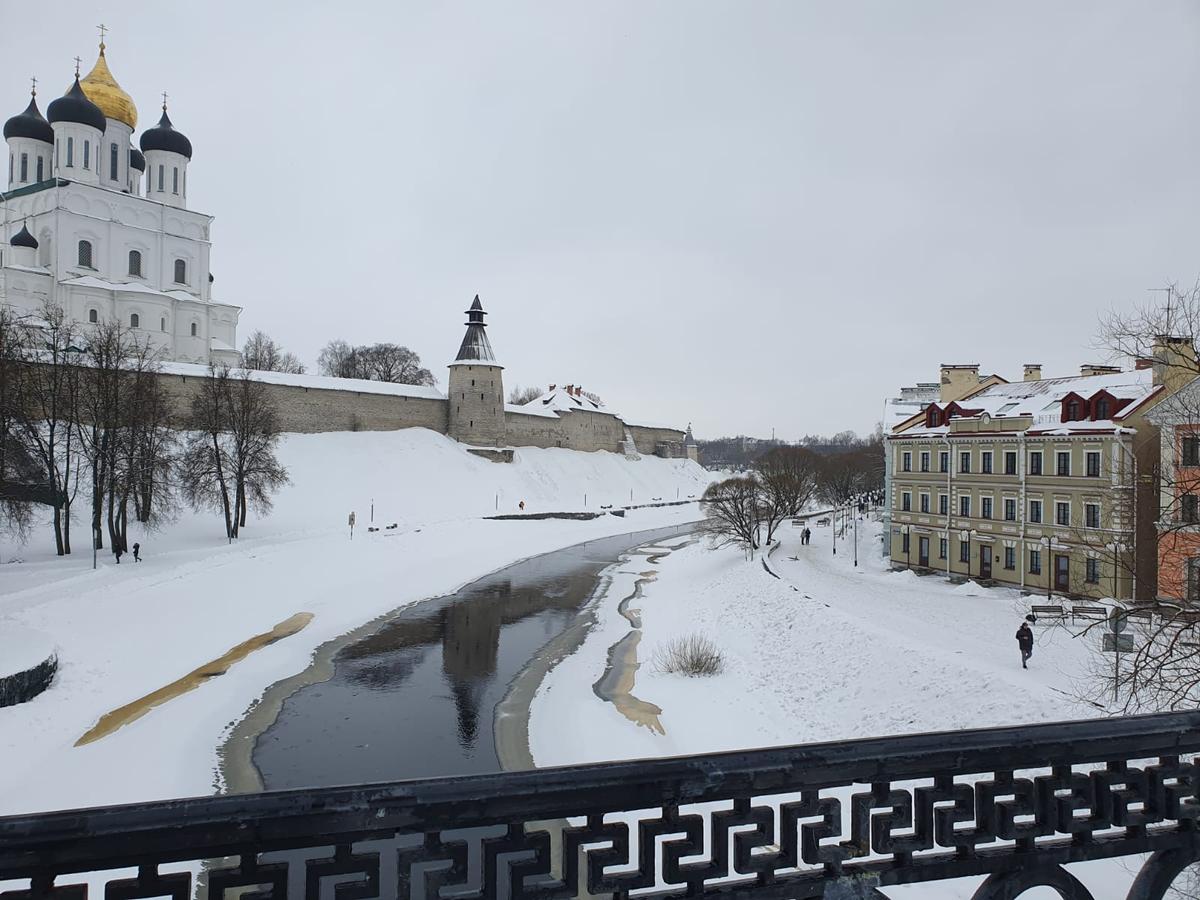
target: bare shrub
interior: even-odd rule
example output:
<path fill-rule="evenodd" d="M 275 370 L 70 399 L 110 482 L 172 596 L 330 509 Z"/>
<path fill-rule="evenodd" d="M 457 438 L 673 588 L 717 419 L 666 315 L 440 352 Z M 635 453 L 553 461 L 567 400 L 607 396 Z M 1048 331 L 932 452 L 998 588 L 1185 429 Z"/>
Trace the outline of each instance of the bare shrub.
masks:
<path fill-rule="evenodd" d="M 675 638 L 657 648 L 653 657 L 653 664 L 656 671 L 669 674 L 680 674 L 690 677 L 718 675 L 724 668 L 724 659 L 717 645 L 703 635 L 693 634 Z"/>

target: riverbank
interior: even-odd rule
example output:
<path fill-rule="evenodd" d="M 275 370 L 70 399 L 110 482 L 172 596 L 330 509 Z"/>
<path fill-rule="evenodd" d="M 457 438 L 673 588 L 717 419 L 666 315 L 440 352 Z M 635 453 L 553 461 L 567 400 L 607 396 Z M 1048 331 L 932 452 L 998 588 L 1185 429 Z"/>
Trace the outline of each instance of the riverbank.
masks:
<path fill-rule="evenodd" d="M 879 523 L 861 523 L 859 567 L 841 541 L 837 557 L 830 550 L 831 528 L 813 528 L 811 545 L 801 547 L 796 530 L 784 528 L 782 546 L 770 558 L 778 579 L 734 549 L 711 550 L 702 542 L 681 548 L 652 565 L 623 567 L 596 605 L 596 625 L 579 649 L 549 673 L 532 704 L 530 745 L 538 766 L 675 755 L 903 733 L 1089 717 L 1103 713 L 1075 697 L 1086 689 L 1097 635 L 1074 639 L 1068 629 L 1038 626 L 1038 647 L 1027 671 L 1021 668 L 1014 635 L 1026 607 L 1017 591 L 951 585 L 939 579 L 889 572 L 878 552 Z M 634 720 L 591 688 L 610 668 L 613 651 L 632 634 L 640 634 L 628 693 L 659 710 L 660 730 Z M 701 633 L 718 645 L 725 662 L 723 673 L 702 679 L 665 674 L 654 665 L 654 654 L 673 638 Z"/>
<path fill-rule="evenodd" d="M 437 434 L 400 432 L 293 436 L 280 451 L 294 483 L 281 494 L 271 517 L 252 520 L 244 538 L 232 547 L 219 538 L 219 520 L 210 514 L 185 516 L 166 531 L 142 539 L 145 561 L 114 566 L 108 557 L 94 573 L 89 559 L 48 560 L 29 547 L 23 563 L 0 566 L 0 628 L 17 623 L 52 635 L 61 667 L 49 690 L 30 702 L 0 709 L 0 814 L 200 795 L 221 789 L 216 747 L 269 686 L 308 668 L 316 648 L 392 610 L 457 588 L 514 561 L 598 537 L 683 523 L 699 517 L 698 506 L 649 509 L 587 521 L 484 522 L 502 495 L 511 506 L 520 498 L 536 510 L 581 507 L 583 486 L 592 498 L 700 493 L 709 476 L 694 463 L 548 450 L 519 451 L 516 463 L 502 465 L 479 459 Z M 304 630 L 255 649 L 226 670 L 100 739 L 80 747 L 73 746 L 101 717 L 223 657 L 231 648 L 303 611 L 314 615 Z M 397 529 L 364 533 L 373 497 L 377 524 L 397 522 Z M 360 528 L 351 543 L 345 526 L 347 508 L 357 509 Z"/>

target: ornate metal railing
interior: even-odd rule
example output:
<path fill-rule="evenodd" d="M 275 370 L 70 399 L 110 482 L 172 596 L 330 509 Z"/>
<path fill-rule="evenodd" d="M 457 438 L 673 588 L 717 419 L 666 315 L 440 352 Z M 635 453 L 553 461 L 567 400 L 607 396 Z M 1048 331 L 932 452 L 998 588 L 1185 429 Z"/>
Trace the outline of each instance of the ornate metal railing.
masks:
<path fill-rule="evenodd" d="M 560 899 L 596 895 L 676 894 L 774 898 L 869 897 L 887 885 L 989 875 L 975 897 L 1009 898 L 1034 885 L 1049 885 L 1070 900 L 1092 896 L 1062 864 L 1150 853 L 1126 893 L 1137 900 L 1162 897 L 1174 876 L 1200 855 L 1200 773 L 1191 756 L 1200 751 L 1200 712 L 884 738 L 668 759 L 351 787 L 212 797 L 0 819 L 0 900 L 77 899 L 102 891 L 106 900 L 252 894 L 255 898 L 496 897 Z"/>

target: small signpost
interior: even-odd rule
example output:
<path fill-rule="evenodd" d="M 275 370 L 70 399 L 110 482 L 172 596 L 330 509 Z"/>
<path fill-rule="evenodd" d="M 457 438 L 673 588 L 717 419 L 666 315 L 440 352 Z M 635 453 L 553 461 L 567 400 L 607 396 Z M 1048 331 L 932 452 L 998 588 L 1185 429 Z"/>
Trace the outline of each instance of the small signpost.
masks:
<path fill-rule="evenodd" d="M 355 512 L 351 511 L 349 515 L 348 522 L 350 535 L 350 539 L 353 540 L 353 532 L 355 524 L 356 519 Z"/>
<path fill-rule="evenodd" d="M 1114 702 L 1118 699 L 1119 677 L 1120 673 L 1119 662 L 1121 653 L 1133 652 L 1134 648 L 1133 635 L 1125 632 L 1128 626 L 1128 611 L 1122 607 L 1113 607 L 1108 618 L 1109 630 L 1103 634 L 1103 652 L 1114 652 Z"/>

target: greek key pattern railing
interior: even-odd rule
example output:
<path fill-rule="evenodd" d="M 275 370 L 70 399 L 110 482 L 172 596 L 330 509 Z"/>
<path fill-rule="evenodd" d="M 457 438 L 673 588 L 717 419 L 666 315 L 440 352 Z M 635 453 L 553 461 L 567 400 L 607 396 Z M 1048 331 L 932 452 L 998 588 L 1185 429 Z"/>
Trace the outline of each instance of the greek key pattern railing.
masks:
<path fill-rule="evenodd" d="M 1179 872 L 1200 857 L 1200 712 L 907 736 L 483 776 L 194 799 L 0 819 L 0 900 L 172 897 L 364 900 L 376 898 L 525 898 L 551 900 L 588 896 L 877 897 L 889 885 L 986 875 L 974 897 L 998 900 L 1042 884 L 1073 900 L 1093 897 L 1063 864 L 1150 853 L 1123 893 L 1132 900 L 1159 900 Z"/>

